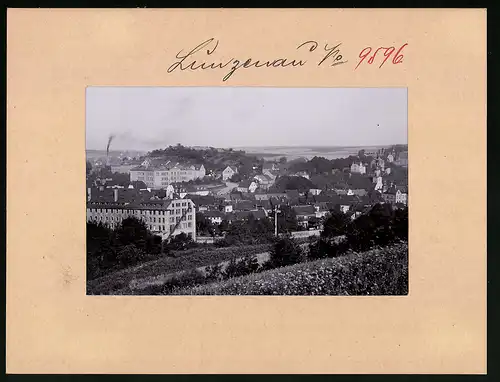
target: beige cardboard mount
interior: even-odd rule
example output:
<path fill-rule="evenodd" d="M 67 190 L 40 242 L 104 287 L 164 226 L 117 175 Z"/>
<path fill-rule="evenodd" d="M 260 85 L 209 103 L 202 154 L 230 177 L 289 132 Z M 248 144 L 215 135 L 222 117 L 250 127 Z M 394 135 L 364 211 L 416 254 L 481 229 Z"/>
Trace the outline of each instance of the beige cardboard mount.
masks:
<path fill-rule="evenodd" d="M 486 10 L 398 9 L 236 10 L 60 9 L 8 9 L 7 232 L 7 373 L 486 373 Z M 410 190 L 410 294 L 404 297 L 129 297 L 85 296 L 85 90 L 87 86 L 268 86 L 291 87 L 408 87 Z M 224 83 L 225 70 L 167 71 L 180 49 L 185 51 L 212 37 L 220 42 L 212 58 L 275 59 L 288 57 L 309 60 L 305 65 L 292 68 L 242 68 Z M 405 45 L 403 62 L 355 66 L 364 47 Z M 324 44 L 339 44 L 346 63 L 335 67 L 316 65 Z M 310 39 L 319 43 L 317 52 L 299 51 L 295 47 Z"/>

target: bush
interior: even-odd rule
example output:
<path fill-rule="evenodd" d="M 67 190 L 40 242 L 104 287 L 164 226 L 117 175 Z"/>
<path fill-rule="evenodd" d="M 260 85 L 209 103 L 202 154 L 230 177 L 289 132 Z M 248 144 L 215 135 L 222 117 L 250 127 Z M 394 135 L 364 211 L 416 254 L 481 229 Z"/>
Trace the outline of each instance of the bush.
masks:
<path fill-rule="evenodd" d="M 229 260 L 234 257 L 244 257 L 249 255 L 253 255 L 269 251 L 269 244 L 256 245 L 243 247 L 237 246 L 233 247 L 212 249 L 199 248 L 191 249 L 181 252 L 173 252 L 174 257 L 164 257 L 143 263 L 140 268 L 130 268 L 118 270 L 104 275 L 100 274 L 99 277 L 88 281 L 87 285 L 89 294 L 109 294 L 114 291 L 124 288 L 134 279 L 137 279 L 179 272 L 194 268 L 216 264 Z"/>
<path fill-rule="evenodd" d="M 184 251 L 188 249 L 197 247 L 197 243 L 192 240 L 192 238 L 182 231 L 181 233 L 168 239 L 163 241 L 163 248 L 165 253 L 169 253 L 173 251 Z"/>
<path fill-rule="evenodd" d="M 232 258 L 223 273 L 223 278 L 226 279 L 246 275 L 252 273 L 254 273 L 258 271 L 260 267 L 257 258 L 254 256 L 247 256 L 243 258 L 238 260 L 236 258 Z"/>
<path fill-rule="evenodd" d="M 274 267 L 280 267 L 284 266 L 298 263 L 304 260 L 304 254 L 299 244 L 292 238 L 288 236 L 284 236 L 284 237 L 277 239 L 271 249 L 270 256 L 270 264 Z"/>
<path fill-rule="evenodd" d="M 346 256 L 303 263 L 236 278 L 221 282 L 189 288 L 179 289 L 174 292 L 178 295 L 404 295 L 408 294 L 408 243 L 401 243 L 386 248 L 376 249 L 362 253 L 351 253 Z"/>
<path fill-rule="evenodd" d="M 309 244 L 309 249 L 308 258 L 313 260 L 325 258 L 331 258 L 340 256 L 344 255 L 349 248 L 349 244 L 344 241 L 337 241 L 321 238 L 314 242 Z"/>
<path fill-rule="evenodd" d="M 117 254 L 117 259 L 120 265 L 126 267 L 137 263 L 143 260 L 145 256 L 144 252 L 132 244 L 129 244 L 120 249 Z"/>

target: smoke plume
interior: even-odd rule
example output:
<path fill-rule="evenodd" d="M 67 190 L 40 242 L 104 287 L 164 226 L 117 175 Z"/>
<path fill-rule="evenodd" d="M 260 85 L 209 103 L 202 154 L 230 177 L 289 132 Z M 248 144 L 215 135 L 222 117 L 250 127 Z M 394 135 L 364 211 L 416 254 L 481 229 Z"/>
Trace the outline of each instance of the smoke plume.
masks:
<path fill-rule="evenodd" d="M 107 148 L 106 147 L 107 157 L 109 154 L 109 149 L 112 141 L 115 137 L 115 135 L 110 135 L 108 139 Z"/>

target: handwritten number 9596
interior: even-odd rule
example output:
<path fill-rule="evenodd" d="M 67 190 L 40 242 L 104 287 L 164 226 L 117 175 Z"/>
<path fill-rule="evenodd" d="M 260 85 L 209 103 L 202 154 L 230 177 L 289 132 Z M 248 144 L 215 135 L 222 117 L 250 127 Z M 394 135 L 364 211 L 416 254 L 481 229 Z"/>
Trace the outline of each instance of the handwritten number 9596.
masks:
<path fill-rule="evenodd" d="M 405 43 L 396 51 L 395 47 L 380 47 L 372 54 L 372 47 L 367 47 L 362 50 L 359 55 L 360 60 L 355 68 L 355 70 L 367 59 L 367 63 L 371 65 L 374 63 L 376 58 L 378 58 L 377 62 L 381 62 L 378 68 L 381 68 L 392 56 L 392 64 L 399 64 L 403 62 L 403 55 L 402 50 L 409 44 Z M 376 55 L 382 51 L 382 55 Z"/>

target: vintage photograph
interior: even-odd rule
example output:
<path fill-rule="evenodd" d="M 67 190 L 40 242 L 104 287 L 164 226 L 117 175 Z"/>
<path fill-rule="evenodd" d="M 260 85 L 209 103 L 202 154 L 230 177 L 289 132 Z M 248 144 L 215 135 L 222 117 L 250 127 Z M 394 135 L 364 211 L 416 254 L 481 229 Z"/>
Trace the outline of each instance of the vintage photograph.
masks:
<path fill-rule="evenodd" d="M 233 295 L 372 296 L 408 294 L 408 201 L 407 88 L 282 88 L 260 87 L 87 87 L 86 94 L 86 278 L 88 295 Z"/>

